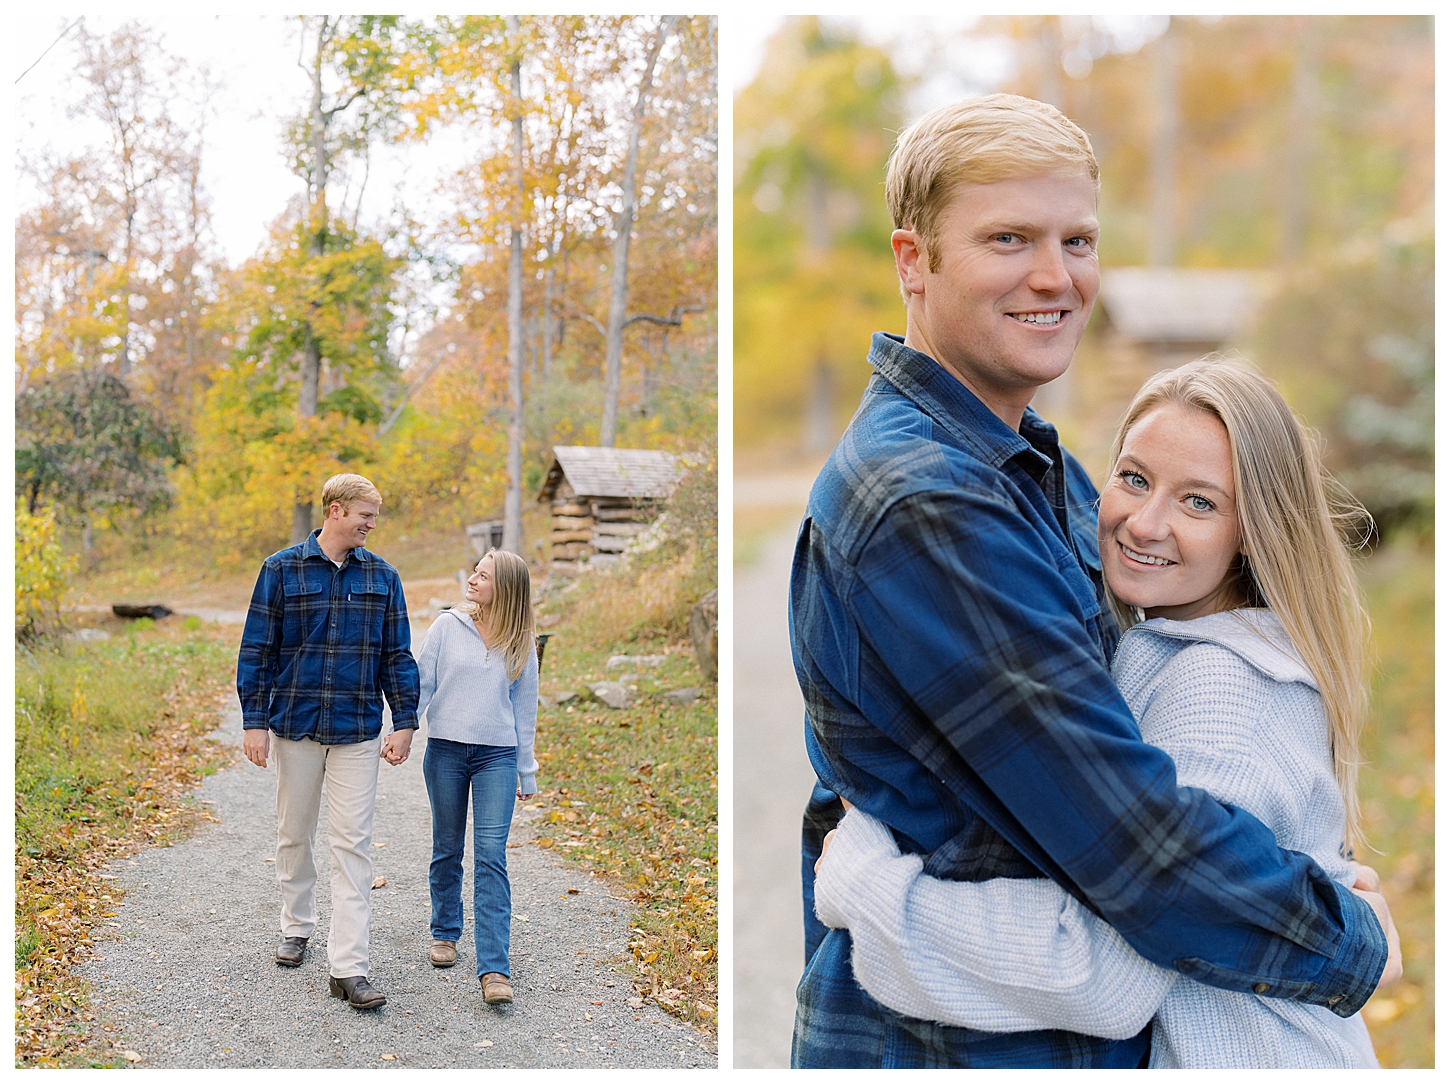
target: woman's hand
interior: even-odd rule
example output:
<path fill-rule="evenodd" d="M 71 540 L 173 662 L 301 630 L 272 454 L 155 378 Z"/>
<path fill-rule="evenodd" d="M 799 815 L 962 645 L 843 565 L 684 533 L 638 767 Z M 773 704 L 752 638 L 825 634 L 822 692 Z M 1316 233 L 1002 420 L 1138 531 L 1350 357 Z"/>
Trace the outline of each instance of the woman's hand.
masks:
<path fill-rule="evenodd" d="M 516 790 L 516 796 L 519 801 L 525 801 L 534 797 L 537 792 L 526 794 L 521 790 Z"/>
<path fill-rule="evenodd" d="M 820 873 L 820 866 L 824 859 L 837 829 L 833 829 L 827 833 L 822 842 L 822 850 L 813 868 L 816 873 Z M 846 799 L 840 798 L 841 803 L 847 812 L 851 811 L 852 806 Z"/>
<path fill-rule="evenodd" d="M 1356 862 L 1351 862 L 1357 879 L 1351 890 L 1371 905 L 1386 937 L 1388 948 L 1388 959 L 1376 988 L 1382 988 L 1398 981 L 1403 976 L 1403 964 L 1399 937 L 1386 901 L 1380 891 L 1380 877 L 1374 869 Z"/>

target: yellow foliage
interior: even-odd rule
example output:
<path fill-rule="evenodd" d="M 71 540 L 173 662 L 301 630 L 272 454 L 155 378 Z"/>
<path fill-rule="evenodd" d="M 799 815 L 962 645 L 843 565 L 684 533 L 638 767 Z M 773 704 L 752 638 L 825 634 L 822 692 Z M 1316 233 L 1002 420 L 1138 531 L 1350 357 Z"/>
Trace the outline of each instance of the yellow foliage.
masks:
<path fill-rule="evenodd" d="M 56 537 L 56 525 L 53 512 L 45 508 L 33 515 L 21 499 L 16 505 L 15 596 L 17 637 L 26 638 L 44 634 L 58 624 L 60 606 L 69 587 L 68 575 L 76 567 L 76 559 L 64 554 Z"/>

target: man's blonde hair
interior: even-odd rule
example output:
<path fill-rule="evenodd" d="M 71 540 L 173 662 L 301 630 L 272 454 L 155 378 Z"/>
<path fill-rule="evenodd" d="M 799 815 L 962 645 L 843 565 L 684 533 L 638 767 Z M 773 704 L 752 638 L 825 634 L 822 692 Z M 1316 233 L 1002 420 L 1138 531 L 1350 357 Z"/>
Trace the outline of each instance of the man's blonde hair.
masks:
<path fill-rule="evenodd" d="M 1171 403 L 1202 410 L 1218 418 L 1227 430 L 1244 555 L 1235 571 L 1239 592 L 1249 606 L 1271 608 L 1317 683 L 1327 718 L 1332 763 L 1346 809 L 1346 839 L 1351 848 L 1360 841 L 1360 808 L 1357 793 L 1360 735 L 1368 699 L 1369 621 L 1350 559 L 1350 548 L 1362 545 L 1373 526 L 1368 512 L 1323 467 L 1319 445 L 1270 381 L 1240 362 L 1212 355 L 1154 376 L 1139 390 L 1118 430 L 1110 455 L 1110 471 L 1114 471 L 1128 430 L 1154 408 Z M 1141 613 L 1108 592 L 1110 607 L 1122 628 L 1141 620 Z"/>
<path fill-rule="evenodd" d="M 334 502 L 340 504 L 344 515 L 348 514 L 354 502 L 364 501 L 381 505 L 382 498 L 380 493 L 370 480 L 358 474 L 345 473 L 332 476 L 323 485 L 321 497 L 324 518 Z"/>
<path fill-rule="evenodd" d="M 1052 105 L 1016 95 L 994 94 L 946 105 L 919 119 L 899 136 L 887 168 L 886 197 L 895 228 L 915 230 L 931 271 L 937 271 L 941 257 L 939 223 L 959 185 L 967 183 L 981 184 L 1060 173 L 1084 172 L 1097 188 L 1100 171 L 1087 135 Z"/>

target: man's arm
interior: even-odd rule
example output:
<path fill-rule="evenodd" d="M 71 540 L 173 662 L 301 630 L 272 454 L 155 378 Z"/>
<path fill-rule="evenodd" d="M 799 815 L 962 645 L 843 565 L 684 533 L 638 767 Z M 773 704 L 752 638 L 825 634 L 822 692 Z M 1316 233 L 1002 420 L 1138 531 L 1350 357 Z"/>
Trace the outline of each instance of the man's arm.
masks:
<path fill-rule="evenodd" d="M 393 730 L 384 740 L 380 756 L 396 766 L 408 758 L 414 730 L 418 729 L 419 668 L 411 653 L 411 630 L 400 579 L 394 574 L 390 586 L 384 620 L 381 668 L 381 680 L 391 713 Z"/>
<path fill-rule="evenodd" d="M 1143 741 L 1081 619 L 1082 592 L 1022 524 L 1020 511 L 1009 501 L 959 490 L 907 496 L 889 511 L 856 560 L 846 604 L 862 636 L 863 672 L 879 668 L 899 682 L 913 710 L 877 724 L 1041 869 L 1093 905 L 1135 949 L 1154 963 L 1224 988 L 1307 1001 L 1349 1016 L 1369 997 L 1385 966 L 1388 944 L 1370 905 L 1331 881 L 1305 856 L 1279 850 L 1264 824 L 1198 790 L 1177 787 L 1172 760 Z M 870 808 L 869 795 L 850 794 L 848 781 L 843 796 Z"/>
<path fill-rule="evenodd" d="M 243 750 L 248 759 L 260 767 L 266 767 L 269 749 L 268 719 L 273 682 L 276 676 L 281 644 L 284 602 L 280 569 L 266 561 L 259 572 L 245 622 L 239 650 L 237 672 L 237 689 L 243 716 Z"/>

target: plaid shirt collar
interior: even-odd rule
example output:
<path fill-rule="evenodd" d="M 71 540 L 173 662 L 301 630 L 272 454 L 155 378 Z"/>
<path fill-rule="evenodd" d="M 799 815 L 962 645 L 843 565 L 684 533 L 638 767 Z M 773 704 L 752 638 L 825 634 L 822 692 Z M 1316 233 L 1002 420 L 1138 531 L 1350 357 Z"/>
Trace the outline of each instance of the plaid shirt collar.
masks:
<path fill-rule="evenodd" d="M 1057 430 L 1028 406 L 1019 431 L 1013 431 L 974 394 L 935 359 L 908 346 L 900 336 L 878 331 L 873 336 L 868 360 L 877 374 L 918 405 L 933 421 L 955 437 L 972 456 L 998 469 L 1015 458 L 1038 482 L 1054 464 L 1052 455 L 1042 449 L 1058 446 Z"/>
<path fill-rule="evenodd" d="M 304 561 L 311 557 L 320 557 L 336 567 L 346 567 L 349 557 L 360 562 L 369 562 L 377 558 L 363 547 L 357 547 L 347 551 L 341 566 L 336 565 L 321 548 L 319 540 L 322 528 L 315 528 L 303 543 L 301 556 Z"/>

